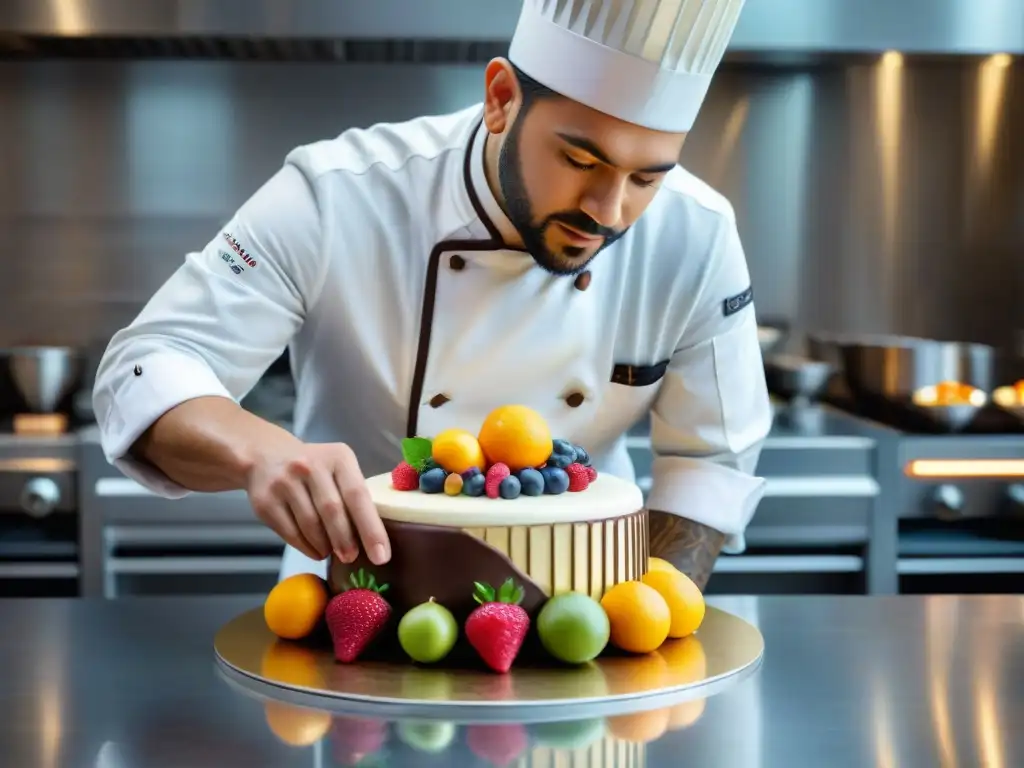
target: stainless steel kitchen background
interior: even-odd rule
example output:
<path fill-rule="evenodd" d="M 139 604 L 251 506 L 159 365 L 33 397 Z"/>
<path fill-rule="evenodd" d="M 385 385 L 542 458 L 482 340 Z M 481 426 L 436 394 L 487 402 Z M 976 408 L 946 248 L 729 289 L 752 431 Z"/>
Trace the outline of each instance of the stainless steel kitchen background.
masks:
<path fill-rule="evenodd" d="M 933 57 L 887 53 L 820 57 L 795 63 L 732 55 L 715 81 L 707 104 L 683 152 L 683 164 L 726 194 L 735 206 L 751 266 L 759 312 L 806 329 L 907 334 L 1010 346 L 1024 320 L 1024 65 L 1008 56 Z M 293 145 L 333 136 L 349 127 L 457 109 L 480 99 L 483 64 L 335 63 L 129 59 L 113 61 L 55 60 L 0 62 L 0 346 L 31 343 L 97 345 L 131 317 L 190 250 L 201 248 L 236 207 L 275 171 Z"/>

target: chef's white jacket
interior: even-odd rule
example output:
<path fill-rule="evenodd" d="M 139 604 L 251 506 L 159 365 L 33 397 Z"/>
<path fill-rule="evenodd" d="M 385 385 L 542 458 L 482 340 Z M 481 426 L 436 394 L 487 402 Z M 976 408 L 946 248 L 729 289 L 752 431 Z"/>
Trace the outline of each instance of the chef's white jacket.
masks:
<path fill-rule="evenodd" d="M 452 426 L 476 432 L 487 412 L 500 403 L 524 403 L 545 415 L 555 435 L 587 447 L 599 471 L 635 479 L 624 433 L 650 412 L 654 475 L 647 506 L 709 525 L 727 534 L 726 551 L 743 551 L 743 533 L 763 493 L 763 480 L 753 474 L 771 419 L 748 271 L 732 208 L 724 198 L 680 167 L 669 173 L 646 212 L 623 237 L 595 257 L 583 278 L 552 275 L 536 266 L 530 254 L 503 246 L 503 234 L 514 232 L 485 181 L 480 105 L 457 113 L 356 130 L 291 151 L 281 169 L 246 202 L 202 250 L 190 254 L 130 325 L 114 335 L 97 371 L 94 405 L 105 454 L 123 473 L 168 499 L 188 493 L 157 470 L 126 455 L 136 438 L 163 413 L 192 397 L 221 396 L 240 401 L 287 346 L 296 383 L 295 434 L 306 442 L 348 442 L 367 475 L 389 471 L 400 458 L 400 439 L 407 435 L 429 436 Z M 324 569 L 289 547 L 282 575 Z"/>

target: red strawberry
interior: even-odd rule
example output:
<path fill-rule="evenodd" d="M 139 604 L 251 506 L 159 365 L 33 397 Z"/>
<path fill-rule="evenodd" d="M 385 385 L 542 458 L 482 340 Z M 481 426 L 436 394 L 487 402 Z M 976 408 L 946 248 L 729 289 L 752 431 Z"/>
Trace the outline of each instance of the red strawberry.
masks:
<path fill-rule="evenodd" d="M 588 479 L 591 484 L 597 479 L 597 473 L 596 469 L 592 466 L 587 466 L 586 468 L 588 475 Z"/>
<path fill-rule="evenodd" d="M 334 761 L 340 765 L 353 766 L 358 764 L 367 756 L 378 752 L 385 743 L 387 734 L 387 723 L 381 720 L 346 717 L 337 717 L 333 719 L 331 730 L 331 742 Z"/>
<path fill-rule="evenodd" d="M 469 726 L 467 732 L 467 743 L 471 751 L 478 757 L 498 767 L 508 766 L 518 758 L 527 748 L 529 744 L 526 729 L 521 724 L 497 724 L 491 725 L 475 724 Z"/>
<path fill-rule="evenodd" d="M 494 464 L 487 470 L 485 482 L 485 492 L 488 497 L 494 499 L 499 498 L 499 488 L 502 481 L 511 474 L 510 468 L 506 464 L 498 462 Z"/>
<path fill-rule="evenodd" d="M 399 491 L 411 491 L 419 489 L 419 474 L 414 467 L 403 461 L 396 466 L 392 471 L 391 475 L 394 488 Z"/>
<path fill-rule="evenodd" d="M 346 663 L 354 661 L 384 627 L 391 615 L 391 607 L 380 595 L 389 585 L 377 585 L 374 577 L 361 569 L 357 573 L 349 574 L 353 587 L 337 595 L 329 602 L 325 612 L 327 624 L 333 641 L 335 657 L 338 661 Z"/>
<path fill-rule="evenodd" d="M 480 604 L 468 617 L 465 624 L 465 633 L 468 641 L 487 665 L 496 672 L 505 673 L 509 670 L 521 647 L 530 626 L 530 619 L 526 612 L 519 604 L 523 597 L 523 590 L 510 578 L 505 581 L 497 592 L 487 584 L 475 582 L 474 599 Z"/>
<path fill-rule="evenodd" d="M 569 477 L 569 492 L 575 492 L 585 491 L 588 488 L 590 480 L 588 469 L 579 463 L 572 463 L 565 470 Z"/>

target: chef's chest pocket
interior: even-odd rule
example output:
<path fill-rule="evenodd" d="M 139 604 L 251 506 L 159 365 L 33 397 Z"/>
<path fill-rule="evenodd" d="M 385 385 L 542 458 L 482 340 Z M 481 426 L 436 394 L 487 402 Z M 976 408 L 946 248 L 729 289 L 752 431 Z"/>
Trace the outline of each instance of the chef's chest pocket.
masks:
<path fill-rule="evenodd" d="M 630 428 L 649 412 L 656 398 L 669 366 L 669 361 L 665 360 L 647 365 L 616 364 L 613 368 L 610 380 L 602 392 L 593 427 L 596 433 L 595 438 L 602 442 L 613 440 Z"/>

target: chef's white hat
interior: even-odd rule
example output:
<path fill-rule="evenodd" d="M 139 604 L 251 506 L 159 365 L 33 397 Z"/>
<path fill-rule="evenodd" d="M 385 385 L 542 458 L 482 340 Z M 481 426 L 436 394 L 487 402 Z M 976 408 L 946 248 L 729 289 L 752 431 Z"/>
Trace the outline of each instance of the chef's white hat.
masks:
<path fill-rule="evenodd" d="M 683 132 L 691 129 L 733 32 L 745 0 L 525 0 L 510 47 L 509 60 L 529 76 L 562 95 L 620 119 L 657 130 Z"/>

